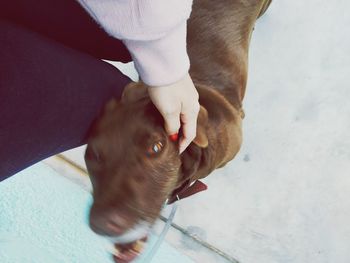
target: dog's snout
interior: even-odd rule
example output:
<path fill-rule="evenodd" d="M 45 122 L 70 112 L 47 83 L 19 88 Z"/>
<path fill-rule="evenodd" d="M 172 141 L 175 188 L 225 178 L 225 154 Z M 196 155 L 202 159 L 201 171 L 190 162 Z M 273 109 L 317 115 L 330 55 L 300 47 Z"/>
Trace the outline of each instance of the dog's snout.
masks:
<path fill-rule="evenodd" d="M 107 221 L 106 225 L 106 229 L 107 229 L 112 233 L 117 234 L 115 235 L 119 235 L 123 234 L 124 230 L 123 229 L 122 224 L 119 223 L 118 219 L 114 218 L 112 219 L 114 220 L 111 220 Z"/>
<path fill-rule="evenodd" d="M 104 211 L 91 211 L 90 218 L 90 226 L 92 230 L 96 233 L 100 235 L 109 236 L 117 236 L 121 235 L 125 232 L 131 227 L 130 222 L 122 212 L 115 210 L 110 211 L 106 210 Z"/>

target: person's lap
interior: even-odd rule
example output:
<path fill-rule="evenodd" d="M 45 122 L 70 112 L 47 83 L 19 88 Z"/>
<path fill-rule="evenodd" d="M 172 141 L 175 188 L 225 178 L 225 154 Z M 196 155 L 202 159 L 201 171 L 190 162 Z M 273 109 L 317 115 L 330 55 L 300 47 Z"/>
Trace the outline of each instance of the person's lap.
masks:
<path fill-rule="evenodd" d="M 33 164 L 52 155 L 84 144 L 86 134 L 91 123 L 105 103 L 113 96 L 120 97 L 122 90 L 130 80 L 111 65 L 97 58 L 99 54 L 94 57 L 86 53 L 78 51 L 76 47 L 70 48 L 42 35 L 9 21 L 0 20 L 0 156 L 0 181 Z M 127 61 L 128 54 L 122 53 L 126 51 L 121 49 L 121 60 Z M 118 55 L 118 48 L 115 52 L 115 59 Z"/>

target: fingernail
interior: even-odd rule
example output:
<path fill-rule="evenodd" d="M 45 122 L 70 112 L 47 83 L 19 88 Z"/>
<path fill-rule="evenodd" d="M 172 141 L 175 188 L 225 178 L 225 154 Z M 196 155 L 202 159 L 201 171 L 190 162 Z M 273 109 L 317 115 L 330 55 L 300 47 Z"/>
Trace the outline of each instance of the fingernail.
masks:
<path fill-rule="evenodd" d="M 174 133 L 176 134 L 173 134 L 169 136 L 170 140 L 176 142 L 178 139 L 178 133 Z"/>

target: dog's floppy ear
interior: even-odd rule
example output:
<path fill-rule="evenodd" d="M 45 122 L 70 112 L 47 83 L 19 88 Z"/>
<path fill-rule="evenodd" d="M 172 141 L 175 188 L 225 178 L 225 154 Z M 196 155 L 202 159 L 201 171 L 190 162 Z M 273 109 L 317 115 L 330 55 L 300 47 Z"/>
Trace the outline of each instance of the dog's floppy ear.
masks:
<path fill-rule="evenodd" d="M 197 171 L 199 167 L 201 160 L 203 152 L 201 148 L 193 144 L 190 144 L 186 149 L 180 156 L 182 165 L 181 163 L 180 175 L 178 185 L 179 186 L 186 180 L 193 177 Z"/>
<path fill-rule="evenodd" d="M 130 82 L 124 89 L 122 94 L 121 101 L 121 102 L 126 103 L 135 102 L 140 100 L 149 96 L 148 93 L 146 85 L 140 82 Z"/>
<path fill-rule="evenodd" d="M 202 148 L 206 148 L 208 145 L 207 127 L 208 119 L 208 113 L 206 109 L 202 106 L 200 106 L 200 109 L 197 120 L 197 127 L 196 136 L 192 143 L 194 143 L 198 146 Z"/>
<path fill-rule="evenodd" d="M 207 154 L 202 157 L 203 152 L 201 148 L 206 148 L 208 145 L 207 127 L 208 121 L 208 113 L 206 109 L 202 106 L 200 106 L 200 110 L 198 114 L 197 123 L 197 130 L 195 139 L 193 140 L 193 144 L 190 144 L 187 148 L 181 155 L 181 160 L 182 164 L 181 169 L 182 176 L 180 181 L 186 179 L 191 178 L 197 171 L 202 158 L 206 159 L 205 158 Z"/>

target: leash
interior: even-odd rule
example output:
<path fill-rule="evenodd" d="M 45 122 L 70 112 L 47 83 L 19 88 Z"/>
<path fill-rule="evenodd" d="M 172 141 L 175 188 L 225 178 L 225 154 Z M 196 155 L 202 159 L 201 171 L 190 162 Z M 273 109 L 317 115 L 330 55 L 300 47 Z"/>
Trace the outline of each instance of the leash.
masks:
<path fill-rule="evenodd" d="M 152 259 L 159 249 L 160 246 L 163 242 L 167 233 L 169 230 L 173 221 L 177 209 L 177 205 L 175 204 L 174 204 L 163 229 L 159 236 L 158 240 L 156 242 L 153 246 L 145 256 L 143 262 L 151 262 Z"/>

